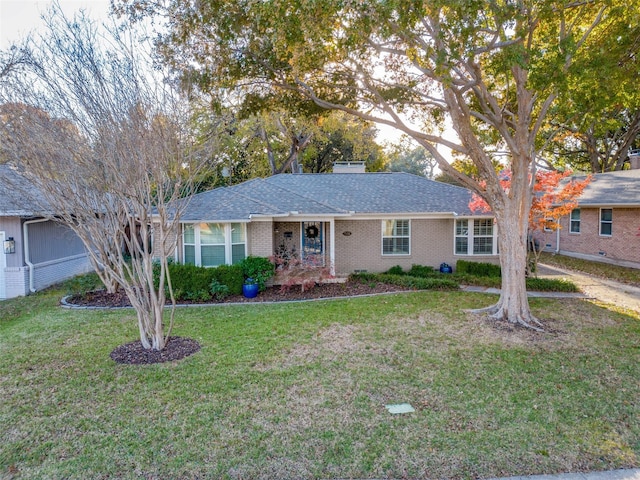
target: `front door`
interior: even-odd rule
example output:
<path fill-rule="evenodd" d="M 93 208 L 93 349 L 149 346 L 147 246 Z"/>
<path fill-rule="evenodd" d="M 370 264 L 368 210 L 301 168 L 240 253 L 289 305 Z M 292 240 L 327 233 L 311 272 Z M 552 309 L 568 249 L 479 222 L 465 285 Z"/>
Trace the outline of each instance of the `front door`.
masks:
<path fill-rule="evenodd" d="M 302 259 L 305 263 L 316 266 L 324 266 L 324 249 L 323 222 L 302 222 Z"/>

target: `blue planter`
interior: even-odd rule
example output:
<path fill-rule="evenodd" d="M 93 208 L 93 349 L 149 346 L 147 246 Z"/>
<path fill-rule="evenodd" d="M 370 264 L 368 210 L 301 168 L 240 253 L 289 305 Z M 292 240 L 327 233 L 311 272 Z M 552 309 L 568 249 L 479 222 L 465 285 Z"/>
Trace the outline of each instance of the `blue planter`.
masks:
<path fill-rule="evenodd" d="M 445 263 L 442 263 L 440 266 L 440 272 L 449 274 L 452 273 L 452 267 L 449 265 Z"/>
<path fill-rule="evenodd" d="M 249 298 L 254 298 L 258 295 L 259 289 L 259 285 L 257 284 L 243 284 L 242 288 L 244 297 Z"/>

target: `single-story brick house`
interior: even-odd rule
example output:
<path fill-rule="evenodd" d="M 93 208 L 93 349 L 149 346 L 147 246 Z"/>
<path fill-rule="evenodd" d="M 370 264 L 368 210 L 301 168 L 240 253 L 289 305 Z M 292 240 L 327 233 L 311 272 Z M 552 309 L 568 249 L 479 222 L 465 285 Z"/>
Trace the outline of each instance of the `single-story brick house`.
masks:
<path fill-rule="evenodd" d="M 468 208 L 472 193 L 466 189 L 405 173 L 332 173 L 328 174 L 284 174 L 251 180 L 235 186 L 217 188 L 194 196 L 181 218 L 182 227 L 175 254 L 176 261 L 210 267 L 238 262 L 249 255 L 271 257 L 277 252 L 297 255 L 304 260 L 308 257 L 318 258 L 338 276 L 358 271 L 382 272 L 396 265 L 408 268 L 413 264 L 437 266 L 444 262 L 454 266 L 458 259 L 472 259 L 476 261 L 497 262 L 497 229 L 492 216 L 485 214 L 475 214 Z"/>
<path fill-rule="evenodd" d="M 576 257 L 633 267 L 640 268 L 640 181 L 640 169 L 595 174 L 578 201 L 578 208 L 574 209 L 570 215 L 561 219 L 559 231 L 544 234 L 544 246 L 546 250 Z"/>
<path fill-rule="evenodd" d="M 33 199 L 39 194 L 24 178 L 18 175 L 8 165 L 0 165 L 0 300 L 25 295 L 81 273 L 85 273 L 92 270 L 84 246 L 78 237 L 69 229 L 58 223 L 45 219 Z"/>

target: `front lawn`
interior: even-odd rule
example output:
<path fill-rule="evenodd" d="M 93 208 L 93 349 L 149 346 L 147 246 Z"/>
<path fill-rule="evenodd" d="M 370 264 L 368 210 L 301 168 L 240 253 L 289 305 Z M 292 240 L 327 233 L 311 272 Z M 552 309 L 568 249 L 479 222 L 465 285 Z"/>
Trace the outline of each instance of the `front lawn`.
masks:
<path fill-rule="evenodd" d="M 495 302 L 495 296 L 454 292 L 426 292 L 292 304 L 179 308 L 174 334 L 198 340 L 202 351 L 178 362 L 143 366 L 117 365 L 108 355 L 118 345 L 137 339 L 134 311 L 67 311 L 55 305 L 61 292 L 49 292 L 0 303 L 0 478 L 66 478 L 468 478 L 640 467 L 640 318 L 607 310 L 582 300 L 531 299 L 535 313 L 544 320 L 549 332 L 542 334 L 496 326 L 461 312 Z M 384 405 L 409 402 L 416 412 L 392 416 Z"/>

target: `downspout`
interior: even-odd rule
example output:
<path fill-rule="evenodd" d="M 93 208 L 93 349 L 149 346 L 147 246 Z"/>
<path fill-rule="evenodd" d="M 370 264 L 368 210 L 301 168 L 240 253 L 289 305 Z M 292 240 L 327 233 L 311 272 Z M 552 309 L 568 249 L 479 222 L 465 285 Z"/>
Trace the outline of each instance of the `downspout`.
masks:
<path fill-rule="evenodd" d="M 556 228 L 556 243 L 555 254 L 558 254 L 560 249 L 560 228 Z"/>
<path fill-rule="evenodd" d="M 34 264 L 30 260 L 29 242 L 28 229 L 28 225 L 32 224 L 45 222 L 49 220 L 46 219 L 38 219 L 34 220 L 28 220 L 23 223 L 23 243 L 24 257 L 25 263 L 29 268 L 29 288 L 31 293 L 35 293 L 36 291 L 34 284 L 35 280 Z"/>

